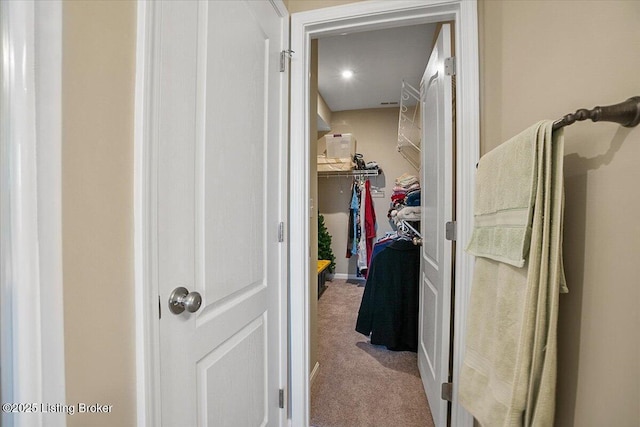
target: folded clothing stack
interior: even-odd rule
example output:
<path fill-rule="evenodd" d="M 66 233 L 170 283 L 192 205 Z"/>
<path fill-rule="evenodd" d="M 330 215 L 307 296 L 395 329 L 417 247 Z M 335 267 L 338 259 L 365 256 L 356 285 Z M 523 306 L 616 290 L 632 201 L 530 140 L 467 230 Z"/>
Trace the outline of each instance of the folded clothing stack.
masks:
<path fill-rule="evenodd" d="M 407 194 L 405 198 L 405 204 L 406 206 L 415 207 L 419 207 L 421 204 L 421 193 L 420 189 L 417 189 L 412 191 L 408 193 Z"/>
<path fill-rule="evenodd" d="M 421 191 L 420 184 L 416 176 L 406 173 L 395 179 L 395 184 L 394 191 L 391 197 L 391 205 L 388 214 L 388 218 L 396 225 L 401 220 L 420 221 Z M 412 207 L 409 211 L 403 212 L 407 207 Z"/>
<path fill-rule="evenodd" d="M 398 220 L 415 221 L 421 221 L 421 206 L 413 207 L 407 206 L 397 211 L 396 217 Z"/>
<path fill-rule="evenodd" d="M 395 181 L 396 185 L 402 187 L 407 188 L 412 185 L 414 184 L 418 184 L 419 186 L 419 182 L 416 176 L 405 173 L 399 177 L 397 177 Z"/>

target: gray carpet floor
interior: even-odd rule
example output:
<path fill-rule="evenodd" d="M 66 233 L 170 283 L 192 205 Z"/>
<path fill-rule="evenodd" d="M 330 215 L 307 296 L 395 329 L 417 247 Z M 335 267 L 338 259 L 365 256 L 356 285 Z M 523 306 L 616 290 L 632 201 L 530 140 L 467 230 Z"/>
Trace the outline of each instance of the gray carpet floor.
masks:
<path fill-rule="evenodd" d="M 434 425 L 417 367 L 417 354 L 412 352 L 396 352 L 388 350 L 383 346 L 370 345 L 369 338 L 355 331 L 355 325 L 364 287 L 336 279 L 327 283 L 328 287 L 318 302 L 318 361 L 321 366 L 311 387 L 311 425 L 318 427 L 430 427 Z"/>

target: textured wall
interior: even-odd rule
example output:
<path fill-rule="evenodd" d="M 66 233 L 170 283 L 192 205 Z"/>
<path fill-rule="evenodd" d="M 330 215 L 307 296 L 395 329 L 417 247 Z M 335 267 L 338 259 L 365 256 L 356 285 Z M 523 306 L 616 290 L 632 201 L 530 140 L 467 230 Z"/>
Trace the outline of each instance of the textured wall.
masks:
<path fill-rule="evenodd" d="M 133 247 L 133 152 L 135 41 L 136 3 L 127 1 L 66 1 L 63 7 L 63 115 L 62 165 L 63 265 L 67 404 L 98 403 L 114 406 L 109 414 L 77 414 L 68 417 L 68 426 L 135 426 L 135 371 Z"/>

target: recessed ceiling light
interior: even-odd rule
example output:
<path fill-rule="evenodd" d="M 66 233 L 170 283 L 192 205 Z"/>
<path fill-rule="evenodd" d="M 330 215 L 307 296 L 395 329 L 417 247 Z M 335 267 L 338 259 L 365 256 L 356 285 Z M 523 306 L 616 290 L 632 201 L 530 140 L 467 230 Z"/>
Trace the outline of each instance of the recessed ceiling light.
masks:
<path fill-rule="evenodd" d="M 354 73 L 352 70 L 347 70 L 349 69 L 342 71 L 342 73 L 341 74 L 344 79 L 349 79 L 353 77 Z"/>

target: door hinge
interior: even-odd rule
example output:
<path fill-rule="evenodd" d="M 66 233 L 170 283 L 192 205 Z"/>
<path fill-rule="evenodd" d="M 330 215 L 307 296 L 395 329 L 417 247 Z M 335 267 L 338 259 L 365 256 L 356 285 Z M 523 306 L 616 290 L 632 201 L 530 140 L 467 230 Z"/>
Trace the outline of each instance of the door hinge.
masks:
<path fill-rule="evenodd" d="M 455 57 L 450 57 L 445 59 L 444 63 L 445 67 L 445 75 L 450 76 L 456 75 L 456 62 Z"/>
<path fill-rule="evenodd" d="M 451 402 L 453 397 L 453 384 L 449 382 L 445 383 L 442 383 L 441 392 L 441 398 L 444 400 Z"/>
<path fill-rule="evenodd" d="M 278 242 L 284 242 L 284 222 L 280 222 L 278 226 Z"/>
<path fill-rule="evenodd" d="M 284 389 L 280 389 L 279 392 L 279 408 L 284 409 Z"/>
<path fill-rule="evenodd" d="M 445 232 L 445 236 L 447 240 L 452 241 L 456 241 L 457 237 L 457 232 L 456 221 L 446 222 Z"/>
<path fill-rule="evenodd" d="M 290 49 L 285 49 L 287 50 L 282 50 L 280 53 L 280 72 L 284 72 L 286 69 L 286 65 L 287 59 L 291 58 L 293 53 L 295 53 L 294 51 Z"/>

